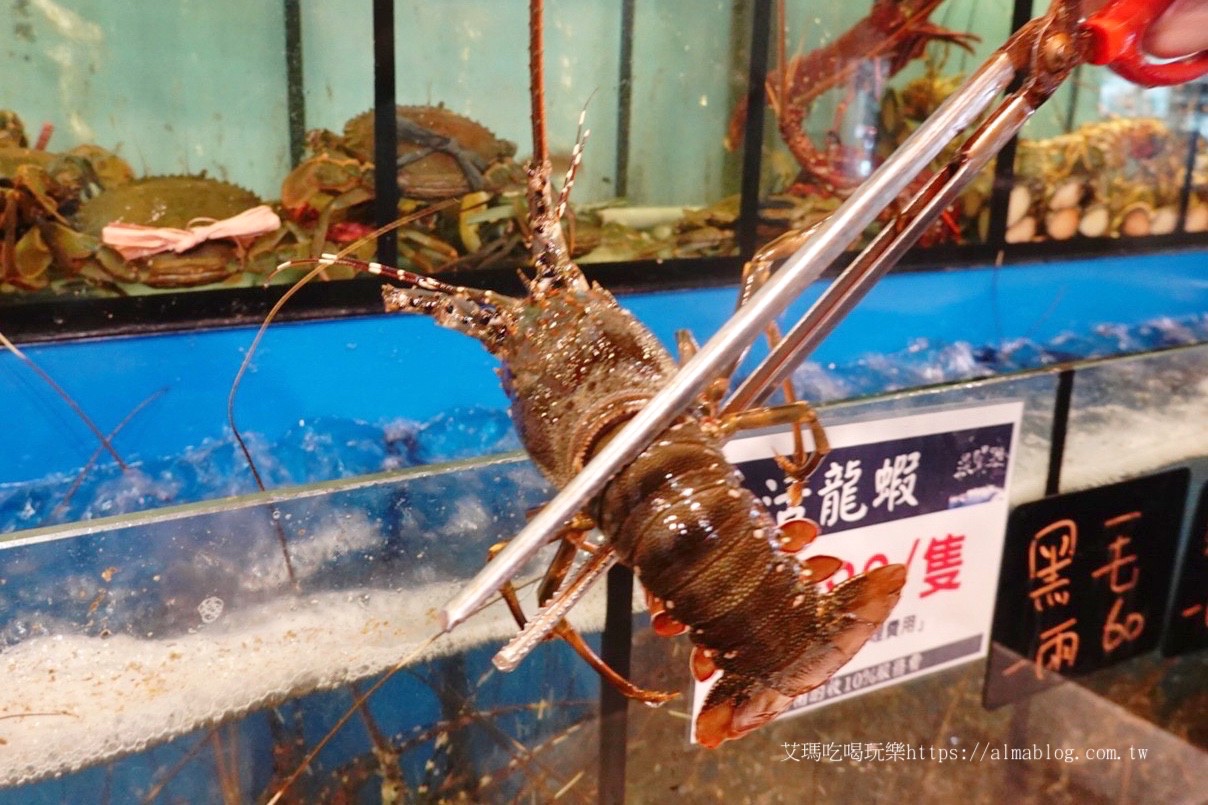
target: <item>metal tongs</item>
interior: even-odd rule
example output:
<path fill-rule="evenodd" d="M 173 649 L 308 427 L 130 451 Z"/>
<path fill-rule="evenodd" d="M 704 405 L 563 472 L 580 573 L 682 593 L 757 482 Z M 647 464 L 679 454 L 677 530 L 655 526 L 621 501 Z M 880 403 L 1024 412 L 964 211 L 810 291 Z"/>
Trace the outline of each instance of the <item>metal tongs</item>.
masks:
<path fill-rule="evenodd" d="M 762 401 L 773 387 L 816 347 L 1018 131 L 1080 63 L 1107 64 L 1127 79 L 1148 86 L 1182 83 L 1208 72 L 1208 50 L 1167 64 L 1148 63 L 1139 48 L 1146 29 L 1174 0 L 1114 0 L 1084 21 L 1078 0 L 1054 0 L 1047 14 L 1024 25 L 951 95 L 817 230 L 660 391 L 440 613 L 443 632 L 467 619 L 595 496 L 681 414 L 726 367 L 740 360 L 769 323 L 782 313 L 915 178 L 1018 77 L 1021 81 L 965 142 L 957 158 L 934 176 L 906 203 L 893 225 L 885 227 L 842 273 L 725 403 L 725 412 L 744 410 Z M 601 548 L 564 584 L 559 593 L 495 658 L 496 666 L 508 671 L 539 643 L 616 559 L 611 549 Z"/>

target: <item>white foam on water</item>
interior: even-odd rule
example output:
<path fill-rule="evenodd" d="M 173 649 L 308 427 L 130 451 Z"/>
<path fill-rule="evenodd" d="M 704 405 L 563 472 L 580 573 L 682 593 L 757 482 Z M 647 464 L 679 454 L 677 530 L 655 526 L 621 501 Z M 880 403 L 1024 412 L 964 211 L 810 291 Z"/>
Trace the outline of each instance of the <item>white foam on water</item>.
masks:
<path fill-rule="evenodd" d="M 231 613 L 195 632 L 167 639 L 142 639 L 120 634 L 104 638 L 79 634 L 31 638 L 0 653 L 0 788 L 75 771 L 291 697 L 333 687 L 389 669 L 438 631 L 433 609 L 449 600 L 460 584 L 446 583 L 404 590 L 359 589 L 289 598 Z M 461 651 L 489 640 L 501 643 L 517 628 L 501 603 L 494 604 L 440 640 L 416 661 Z M 603 620 L 602 591 L 575 611 L 577 625 L 599 630 Z"/>
<path fill-rule="evenodd" d="M 1072 491 L 1104 485 L 1147 474 L 1187 460 L 1203 457 L 1208 453 L 1208 378 L 1195 380 L 1189 379 L 1188 386 L 1157 402 L 1154 394 L 1141 394 L 1136 397 L 1145 405 L 1113 403 L 1080 411 L 1076 408 L 1072 411 L 1062 471 L 1062 492 Z"/>

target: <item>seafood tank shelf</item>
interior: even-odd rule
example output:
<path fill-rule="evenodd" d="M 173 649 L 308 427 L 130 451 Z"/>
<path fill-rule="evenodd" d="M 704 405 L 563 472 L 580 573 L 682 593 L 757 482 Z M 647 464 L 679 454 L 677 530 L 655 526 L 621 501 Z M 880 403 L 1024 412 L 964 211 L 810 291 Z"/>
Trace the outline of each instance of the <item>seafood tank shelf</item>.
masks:
<path fill-rule="evenodd" d="M 363 47 L 330 48 L 324 34 L 338 26 L 347 41 L 371 41 L 375 24 L 369 5 L 343 2 L 228 11 L 218 2 L 199 15 L 168 3 L 143 16 L 90 0 L 69 7 L 22 3 L 0 10 L 0 22 L 15 35 L 3 58 L 18 82 L 0 119 L 0 188 L 5 200 L 0 258 L 0 304 L 9 310 L 7 330 L 47 337 L 237 317 L 245 322 L 280 294 L 261 285 L 295 280 L 299 272 L 272 273 L 278 263 L 353 246 L 355 255 L 391 254 L 409 268 L 446 274 L 472 286 L 508 287 L 525 255 L 522 166 L 528 155 L 526 13 L 522 0 L 399 3 L 387 52 Z M 570 201 L 568 228 L 572 253 L 611 285 L 651 288 L 733 281 L 755 245 L 828 215 L 1005 37 L 1027 3 L 956 0 L 879 0 L 838 6 L 809 0 L 704 3 L 685 16 L 672 4 L 605 5 L 565 0 L 549 8 L 547 57 L 557 69 L 545 110 L 556 171 L 573 163 L 581 111 L 590 130 Z M 1086 68 L 1026 127 L 1013 159 L 987 168 L 904 261 L 927 269 L 1051 256 L 1042 243 L 1072 253 L 1149 250 L 1202 242 L 1208 221 L 1202 101 L 1198 89 L 1126 89 L 1105 70 Z M 376 306 L 372 287 L 305 292 L 286 312 L 300 316 Z M 376 105 L 372 87 L 390 78 L 397 103 Z M 384 222 L 402 218 L 407 223 L 376 241 L 362 241 Z M 126 225 L 165 227 L 177 233 L 132 233 Z M 333 266 L 322 279 L 349 279 L 350 271 Z M 138 70 L 139 59 L 155 57 L 159 70 Z"/>
<path fill-rule="evenodd" d="M 334 26 L 370 41 L 375 26 L 368 5 L 347 2 L 227 13 L 220 3 L 200 18 L 171 4 L 144 18 L 88 1 L 57 14 L 38 4 L 0 11 L 0 22 L 19 33 L 7 55 L 12 70 L 23 75 L 24 98 L 12 97 L 1 169 L 12 200 L 0 285 L 8 302 L 64 296 L 112 296 L 182 288 L 228 289 L 261 283 L 282 260 L 338 249 L 373 231 L 383 202 L 376 198 L 373 75 L 383 68 L 364 47 L 331 49 L 325 35 Z M 685 209 L 699 208 L 738 190 L 734 160 L 721 149 L 724 113 L 736 91 L 729 83 L 737 55 L 726 50 L 748 14 L 738 4 L 716 3 L 667 27 L 673 8 L 648 7 L 623 20 L 620 9 L 579 1 L 552 6 L 547 56 L 561 72 L 548 97 L 555 164 L 567 169 L 581 109 L 592 131 L 588 154 L 576 180 L 574 249 L 582 257 L 597 249 L 609 259 L 648 259 L 732 248 L 677 231 Z M 523 180 L 517 143 L 527 142 L 526 12 L 523 2 L 458 1 L 439 5 L 401 4 L 396 17 L 394 52 L 399 105 L 388 135 L 398 139 L 393 171 L 399 196 L 392 218 L 452 200 L 453 205 L 400 229 L 396 239 L 404 261 L 424 271 L 514 266 L 523 256 Z M 101 229 L 111 221 L 180 228 L 195 220 L 228 218 L 233 190 L 225 183 L 246 189 L 237 206 L 247 209 L 267 200 L 280 215 L 277 227 L 217 235 L 201 246 L 123 260 Z M 147 30 L 155 30 L 161 69 L 151 72 L 128 69 Z M 246 74 L 260 77 L 235 106 L 227 103 L 224 90 Z M 159 183 L 131 203 L 128 185 L 136 179 Z M 168 103 L 176 86 L 206 86 L 207 90 Z M 679 135 L 696 143 L 691 149 L 651 146 Z M 222 20 L 241 19 L 237 39 L 224 35 Z M 632 75 L 620 90 L 622 50 Z M 606 213 L 612 207 L 636 208 L 636 215 Z M 644 219 L 642 232 L 623 222 Z"/>

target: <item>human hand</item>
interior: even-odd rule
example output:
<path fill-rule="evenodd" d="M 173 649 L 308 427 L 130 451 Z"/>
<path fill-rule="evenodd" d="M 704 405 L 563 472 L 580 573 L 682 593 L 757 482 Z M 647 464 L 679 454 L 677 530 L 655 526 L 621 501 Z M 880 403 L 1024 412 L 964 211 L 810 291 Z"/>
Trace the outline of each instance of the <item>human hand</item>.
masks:
<path fill-rule="evenodd" d="M 1142 44 L 1145 51 L 1155 57 L 1168 59 L 1191 55 L 1203 50 L 1208 50 L 1208 0 L 1175 0 L 1171 5 L 1147 30 Z M 1082 6 L 1083 14 L 1088 16 L 1105 4 L 1108 0 L 1083 0 Z"/>

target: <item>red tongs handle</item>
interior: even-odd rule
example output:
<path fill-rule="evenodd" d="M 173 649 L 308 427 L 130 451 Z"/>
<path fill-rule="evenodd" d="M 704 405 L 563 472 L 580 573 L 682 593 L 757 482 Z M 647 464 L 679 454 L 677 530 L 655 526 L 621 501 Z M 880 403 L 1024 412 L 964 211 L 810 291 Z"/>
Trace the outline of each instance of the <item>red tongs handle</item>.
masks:
<path fill-rule="evenodd" d="M 1196 79 L 1208 72 L 1208 50 L 1169 62 L 1153 63 L 1148 61 L 1141 49 L 1142 41 L 1149 26 L 1172 4 L 1173 0 L 1114 0 L 1086 19 L 1083 24 L 1090 33 L 1092 42 L 1089 62 L 1099 65 L 1107 64 L 1116 72 L 1130 81 L 1149 87 L 1182 83 Z"/>

